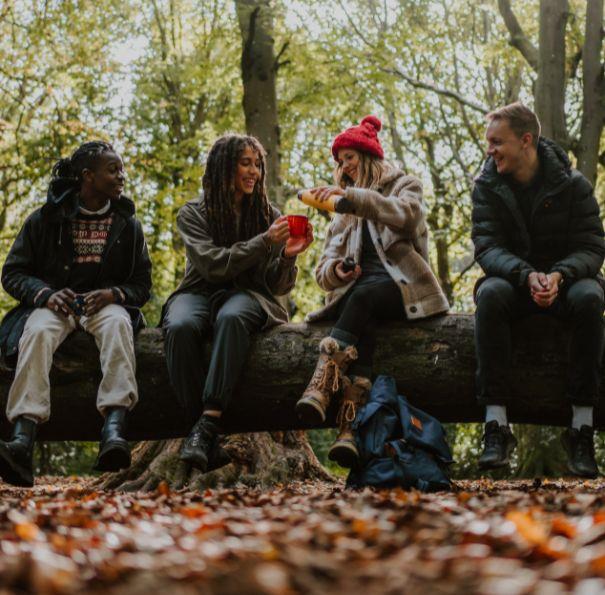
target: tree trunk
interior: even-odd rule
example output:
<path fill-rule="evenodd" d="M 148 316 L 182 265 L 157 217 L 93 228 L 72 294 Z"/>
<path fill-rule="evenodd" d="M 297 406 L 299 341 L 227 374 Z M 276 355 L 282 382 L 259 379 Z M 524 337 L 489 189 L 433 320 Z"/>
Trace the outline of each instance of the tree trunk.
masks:
<path fill-rule="evenodd" d="M 269 0 L 235 0 L 235 4 L 242 38 L 242 51 L 241 66 L 243 86 L 243 104 L 247 132 L 260 140 L 267 153 L 267 167 L 266 178 L 270 199 L 280 207 L 284 205 L 280 177 L 280 133 L 278 119 L 276 83 L 278 64 L 274 49 L 273 26 L 273 18 Z"/>
<path fill-rule="evenodd" d="M 565 29 L 569 11 L 568 0 L 540 0 L 539 48 L 535 48 L 527 37 L 512 11 L 510 0 L 498 0 L 498 8 L 510 34 L 510 43 L 519 50 L 529 64 L 539 74 L 535 90 L 535 108 L 542 125 L 542 134 L 553 139 L 567 149 L 571 149 L 577 157 L 577 167 L 594 185 L 596 178 L 601 138 L 605 122 L 605 89 L 604 64 L 602 60 L 604 0 L 587 0 L 585 35 L 582 51 L 583 77 L 582 115 L 579 138 L 571 139 L 568 135 L 565 114 L 566 64 L 565 41 Z"/>
<path fill-rule="evenodd" d="M 518 441 L 518 447 L 516 453 L 518 463 L 515 473 L 516 477 L 524 478 L 547 477 L 559 477 L 567 473 L 566 459 L 558 432 L 553 432 L 552 428 L 535 426 L 515 426 L 514 433 Z"/>
<path fill-rule="evenodd" d="M 565 89 L 566 85 L 565 66 L 565 30 L 569 9 L 567 0 L 541 0 L 540 5 L 539 44 L 538 76 L 535 94 L 535 102 L 536 110 L 542 126 L 542 134 L 552 139 L 564 147 L 568 146 L 567 128 L 565 118 Z"/>
<path fill-rule="evenodd" d="M 378 328 L 375 372 L 395 377 L 399 389 L 412 403 L 433 414 L 444 422 L 475 422 L 483 420 L 483 409 L 476 404 L 474 392 L 475 355 L 473 315 L 456 314 L 412 322 L 394 322 Z M 288 324 L 257 334 L 244 373 L 232 399 L 233 406 L 224 413 L 224 424 L 227 433 L 293 430 L 304 428 L 293 410 L 313 371 L 319 342 L 329 329 L 327 324 Z M 515 347 L 509 381 L 511 398 L 510 419 L 512 423 L 532 423 L 542 425 L 564 425 L 569 424 L 571 409 L 565 398 L 568 334 L 566 325 L 550 317 L 538 315 L 524 320 L 513 329 Z M 40 440 L 98 440 L 102 421 L 95 408 L 96 391 L 100 378 L 98 355 L 93 338 L 79 331 L 66 340 L 56 353 L 51 379 L 53 413 L 49 422 L 40 426 Z M 192 423 L 178 406 L 168 380 L 161 333 L 157 328 L 140 332 L 136 342 L 137 367 L 140 401 L 129 417 L 128 439 L 133 440 L 179 438 L 187 435 Z M 12 374 L 5 369 L 0 369 L 0 407 L 4 411 Z M 336 407 L 330 407 L 324 428 L 335 426 Z M 605 410 L 597 410 L 595 420 L 597 426 L 604 427 Z M 208 366 L 210 351 L 209 345 L 200 366 Z M 0 430 L 5 437 L 10 426 L 3 419 Z"/>
<path fill-rule="evenodd" d="M 581 127 L 581 134 L 576 153 L 578 160 L 578 168 L 594 186 L 596 177 L 601 138 L 605 121 L 605 81 L 603 67 L 600 60 L 603 44 L 603 28 L 604 6 L 603 0 L 588 0 L 585 33 L 585 39 L 582 53 L 583 59 L 583 107 Z"/>

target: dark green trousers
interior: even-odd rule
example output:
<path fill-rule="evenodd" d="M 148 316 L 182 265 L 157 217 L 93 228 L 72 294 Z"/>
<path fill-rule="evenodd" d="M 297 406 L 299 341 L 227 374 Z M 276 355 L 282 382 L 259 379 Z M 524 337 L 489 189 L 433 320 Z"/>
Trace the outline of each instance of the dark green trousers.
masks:
<path fill-rule="evenodd" d="M 165 350 L 170 380 L 182 407 L 192 419 L 196 419 L 205 410 L 225 410 L 229 404 L 234 389 L 247 358 L 251 342 L 251 334 L 260 330 L 268 317 L 258 302 L 246 292 L 223 291 L 217 304 L 217 297 L 188 293 L 178 294 L 172 298 L 167 306 L 162 325 L 164 333 Z M 205 341 L 212 340 L 212 355 L 207 371 L 202 364 Z"/>

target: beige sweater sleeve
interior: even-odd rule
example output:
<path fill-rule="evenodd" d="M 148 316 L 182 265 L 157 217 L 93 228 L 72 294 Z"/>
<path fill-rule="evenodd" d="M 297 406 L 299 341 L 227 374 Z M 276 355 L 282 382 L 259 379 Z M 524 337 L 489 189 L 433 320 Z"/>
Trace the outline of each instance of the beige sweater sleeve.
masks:
<path fill-rule="evenodd" d="M 422 230 L 424 226 L 424 211 L 422 203 L 422 183 L 418 178 L 409 175 L 403 177 L 395 186 L 389 196 L 384 196 L 376 191 L 366 189 L 350 187 L 346 189 L 345 198 L 349 200 L 352 206 L 352 213 L 357 216 L 379 222 L 411 238 L 416 237 Z"/>
<path fill-rule="evenodd" d="M 249 240 L 235 243 L 230 248 L 217 246 L 214 242 L 205 220 L 200 211 L 191 202 L 181 208 L 177 216 L 177 227 L 184 241 L 187 256 L 193 266 L 203 278 L 212 283 L 218 283 L 232 279 L 242 272 L 261 263 L 267 256 L 269 250 L 261 234 L 254 237 Z"/>
<path fill-rule="evenodd" d="M 328 228 L 323 251 L 315 271 L 316 281 L 321 288 L 326 291 L 331 291 L 348 283 L 338 277 L 335 270 L 336 265 L 344 259 L 343 251 L 344 233 L 347 225 L 345 217 L 341 215 L 336 215 Z"/>

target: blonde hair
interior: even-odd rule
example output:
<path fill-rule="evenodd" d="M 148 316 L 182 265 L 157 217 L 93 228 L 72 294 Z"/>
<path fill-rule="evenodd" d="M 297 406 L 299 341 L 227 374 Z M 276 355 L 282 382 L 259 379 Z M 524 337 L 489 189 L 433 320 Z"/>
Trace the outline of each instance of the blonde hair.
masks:
<path fill-rule="evenodd" d="M 382 159 L 365 152 L 357 151 L 359 158 L 359 168 L 357 181 L 354 181 L 343 172 L 342 164 L 338 163 L 333 173 L 335 183 L 342 188 L 349 186 L 353 186 L 361 188 L 374 189 L 378 187 L 384 175 L 391 166 Z"/>

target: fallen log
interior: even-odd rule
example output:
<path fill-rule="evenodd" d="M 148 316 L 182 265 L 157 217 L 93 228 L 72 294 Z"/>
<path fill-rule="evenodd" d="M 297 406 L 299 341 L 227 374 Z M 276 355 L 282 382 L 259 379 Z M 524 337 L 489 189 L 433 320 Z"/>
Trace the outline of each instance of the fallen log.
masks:
<path fill-rule="evenodd" d="M 483 410 L 475 403 L 474 390 L 475 359 L 473 337 L 473 315 L 451 314 L 423 321 L 393 323 L 379 328 L 375 365 L 375 372 L 395 376 L 400 391 L 414 404 L 433 414 L 444 422 L 477 422 L 483 420 Z M 304 427 L 294 414 L 294 406 L 311 376 L 317 356 L 317 345 L 328 329 L 327 325 L 287 324 L 257 336 L 231 408 L 224 416 L 226 431 L 231 432 L 292 430 Z M 536 316 L 523 322 L 513 333 L 515 346 L 513 366 L 510 377 L 510 390 L 514 403 L 508 410 L 511 422 L 556 425 L 565 425 L 569 422 L 571 409 L 565 398 L 565 382 L 567 363 L 568 328 L 550 317 Z M 102 420 L 95 408 L 96 391 L 100 376 L 98 353 L 91 337 L 79 331 L 67 339 L 57 352 L 51 377 L 52 393 L 52 419 L 40 428 L 40 440 L 98 440 Z M 149 440 L 184 437 L 192 424 L 179 406 L 168 379 L 161 333 L 158 329 L 146 329 L 138 335 L 136 342 L 140 402 L 130 416 L 128 435 L 131 440 Z M 0 372 L 0 405 L 3 415 L 12 373 L 3 368 Z M 325 426 L 334 426 L 335 408 L 331 408 Z M 9 423 L 4 418 L 0 426 L 0 433 L 6 437 Z M 598 426 L 605 426 L 605 416 L 601 410 L 596 417 Z M 209 347 L 202 365 L 209 362 Z"/>

